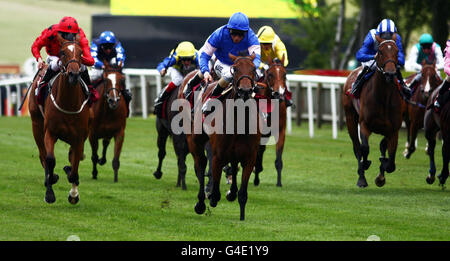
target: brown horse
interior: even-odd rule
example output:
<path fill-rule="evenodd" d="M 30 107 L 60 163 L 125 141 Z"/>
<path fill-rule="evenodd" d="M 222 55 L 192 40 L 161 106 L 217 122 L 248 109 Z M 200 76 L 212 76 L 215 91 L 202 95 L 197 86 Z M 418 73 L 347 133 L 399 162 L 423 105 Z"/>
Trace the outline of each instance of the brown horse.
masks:
<path fill-rule="evenodd" d="M 157 140 L 159 162 L 156 170 L 153 174 L 156 179 L 160 179 L 163 174 L 161 170 L 162 168 L 162 164 L 166 154 L 166 142 L 168 137 L 171 136 L 175 153 L 177 157 L 178 175 L 176 187 L 180 187 L 181 186 L 183 190 L 187 189 L 185 180 L 186 172 L 186 166 L 185 161 L 189 150 L 185 133 L 175 133 L 172 129 L 171 123 L 174 118 L 180 112 L 177 110 L 172 110 L 172 105 L 177 99 L 179 95 L 183 93 L 183 88 L 187 83 L 199 70 L 194 70 L 186 75 L 183 84 L 173 90 L 165 103 L 163 115 L 161 118 L 157 115 L 156 120 L 156 127 L 158 135 Z M 210 179 L 206 190 L 209 191 L 208 188 L 213 181 Z M 211 165 L 207 176 L 210 177 Z M 207 142 L 206 147 L 210 146 Z M 184 97 L 179 98 L 184 100 Z"/>
<path fill-rule="evenodd" d="M 276 154 L 275 167 L 277 171 L 277 186 L 282 187 L 281 178 L 281 173 L 283 165 L 282 156 L 285 141 L 286 125 L 286 103 L 284 102 L 284 91 L 287 90 L 286 85 L 286 70 L 283 65 L 285 56 L 283 56 L 281 61 L 277 59 L 274 61 L 269 58 L 269 67 L 265 73 L 263 82 L 267 85 L 267 90 L 271 90 L 271 93 L 267 96 L 280 100 L 279 107 L 279 126 L 278 139 L 276 143 Z M 255 168 L 254 186 L 258 186 L 260 182 L 259 178 L 259 174 L 263 169 L 263 155 L 267 145 L 260 145 L 259 148 Z M 269 112 L 267 121 L 270 125 L 271 115 Z"/>
<path fill-rule="evenodd" d="M 221 103 L 223 110 L 222 121 L 210 121 L 213 128 L 217 127 L 220 132 L 211 132 L 208 136 L 204 130 L 199 135 L 194 132 L 187 135 L 189 149 L 193 156 L 195 165 L 195 169 L 200 185 L 198 196 L 198 201 L 195 207 L 196 214 L 202 214 L 205 210 L 204 176 L 207 159 L 204 153 L 204 147 L 209 138 L 212 150 L 212 173 L 213 181 L 212 192 L 209 198 L 211 207 L 216 207 L 220 197 L 220 181 L 222 169 L 226 164 L 231 163 L 233 181 L 230 190 L 227 194 L 227 199 L 234 202 L 238 191 L 238 200 L 240 205 L 240 219 L 245 220 L 245 207 L 248 196 L 247 191 L 248 181 L 256 161 L 256 157 L 261 135 L 258 128 L 255 134 L 248 132 L 248 128 L 249 112 L 246 116 L 245 133 L 238 134 L 237 129 L 237 118 L 236 107 L 227 108 L 226 100 L 246 100 L 250 99 L 255 87 L 256 70 L 253 61 L 256 55 L 248 56 L 234 56 L 230 54 L 230 57 L 234 63 L 232 67 L 233 77 L 232 88 L 222 93 L 223 97 Z M 236 176 L 239 162 L 243 170 L 241 186 L 239 192 L 237 188 Z M 229 116 L 233 117 L 234 128 L 231 135 L 227 131 L 226 122 L 230 120 Z M 203 102 L 217 83 L 212 83 L 207 87 L 202 96 Z M 215 116 L 221 117 L 218 112 L 214 112 Z M 250 115 L 254 118 L 258 115 Z"/>
<path fill-rule="evenodd" d="M 42 115 L 35 98 L 34 91 L 38 85 L 39 77 L 33 83 L 31 94 L 29 101 L 29 107 L 35 141 L 39 149 L 39 155 L 41 163 L 45 171 L 45 182 L 46 190 L 45 201 L 52 204 L 56 199 L 52 187 L 58 180 L 58 175 L 54 173 L 55 164 L 54 145 L 59 138 L 70 145 L 69 155 L 70 166 L 65 166 L 64 169 L 72 186 L 68 199 L 70 203 L 75 204 L 79 201 L 78 184 L 79 186 L 79 177 L 78 172 L 79 162 L 83 155 L 84 144 L 89 132 L 89 109 L 86 105 L 88 100 L 88 90 L 86 85 L 81 83 L 80 79 L 82 50 L 79 43 L 79 35 L 75 41 L 68 41 L 64 39 L 58 34 L 57 38 L 61 46 L 60 55 L 60 59 L 62 64 L 61 71 L 56 77 L 49 93 L 50 98 L 46 99 L 44 111 L 44 115 Z"/>
<path fill-rule="evenodd" d="M 442 80 L 439 76 L 435 68 L 435 64 L 426 64 L 424 59 L 421 72 L 422 76 L 421 80 L 416 86 L 410 86 L 415 89 L 409 103 L 405 103 L 406 107 L 407 107 L 403 116 L 406 124 L 407 134 L 407 140 L 406 147 L 403 154 L 408 160 L 412 153 L 416 150 L 415 143 L 419 129 L 423 128 L 424 124 L 424 120 L 425 108 L 430 95 L 442 82 Z M 411 82 L 415 78 L 417 74 L 414 74 L 407 78 L 406 82 Z"/>
<path fill-rule="evenodd" d="M 390 173 L 395 170 L 395 159 L 398 142 L 398 133 L 401 126 L 402 119 L 401 110 L 401 98 L 396 79 L 396 67 L 398 63 L 398 48 L 395 43 L 396 35 L 394 34 L 393 40 L 384 40 L 377 36 L 376 39 L 379 43 L 379 47 L 375 57 L 377 69 L 373 76 L 366 83 L 362 89 L 359 101 L 352 98 L 346 94 L 346 90 L 350 89 L 357 76 L 358 71 L 362 68 L 355 69 L 348 77 L 343 90 L 342 100 L 345 112 L 347 128 L 353 144 L 354 153 L 358 162 L 358 172 L 359 178 L 357 184 L 360 187 L 367 187 L 367 182 L 365 178 L 364 171 L 370 167 L 371 161 L 367 160 L 369 152 L 369 147 L 368 138 L 372 132 L 385 136 L 380 143 L 380 150 L 381 154 L 380 161 L 380 172 L 375 181 L 376 185 L 380 187 L 385 184 L 385 179 L 384 172 Z M 360 131 L 361 145 L 358 135 L 358 123 L 360 126 Z M 386 159 L 386 150 L 388 150 L 389 158 Z"/>
<path fill-rule="evenodd" d="M 433 184 L 435 180 L 436 166 L 435 167 L 434 151 L 436 144 L 436 135 L 439 130 L 441 131 L 443 140 L 442 151 L 443 164 L 442 171 L 438 177 L 440 184 L 444 189 L 444 185 L 449 175 L 450 145 L 450 103 L 446 103 L 442 108 L 440 114 L 437 114 L 433 109 L 427 110 L 425 114 L 424 121 L 425 136 L 428 143 L 428 147 L 427 151 L 430 159 L 430 164 L 429 175 L 426 180 L 428 184 Z M 428 106 L 433 103 L 442 85 L 433 92 L 431 97 L 428 101 Z"/>
<path fill-rule="evenodd" d="M 114 157 L 112 162 L 112 166 L 114 171 L 114 182 L 118 182 L 118 170 L 120 166 L 120 161 L 119 159 L 124 139 L 125 133 L 127 113 L 127 106 L 125 100 L 121 98 L 121 94 L 125 87 L 125 78 L 122 72 L 122 63 L 117 66 L 111 66 L 106 60 L 104 62 L 105 68 L 103 72 L 101 84 L 98 87 L 100 98 L 91 108 L 92 123 L 90 128 L 89 139 L 92 151 L 91 158 L 93 165 L 92 175 L 93 179 L 97 179 L 98 170 L 97 169 L 97 163 L 101 165 L 106 164 L 106 151 L 112 137 L 114 137 L 115 142 L 114 147 Z M 103 146 L 102 157 L 100 160 L 97 153 L 99 147 L 98 142 L 99 139 L 103 139 Z"/>

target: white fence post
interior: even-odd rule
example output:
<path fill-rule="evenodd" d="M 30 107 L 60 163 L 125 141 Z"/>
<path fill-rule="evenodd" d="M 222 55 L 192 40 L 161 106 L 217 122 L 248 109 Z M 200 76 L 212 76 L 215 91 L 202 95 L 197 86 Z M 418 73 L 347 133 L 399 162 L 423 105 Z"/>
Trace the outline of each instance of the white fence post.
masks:
<path fill-rule="evenodd" d="M 310 138 L 313 138 L 314 136 L 314 125 L 313 116 L 314 118 L 313 109 L 313 104 L 312 91 L 312 87 L 311 82 L 307 82 L 307 92 L 308 110 L 308 114 L 309 130 L 309 134 Z"/>
<path fill-rule="evenodd" d="M 145 76 L 143 75 L 140 76 L 141 94 L 142 112 L 142 116 L 145 120 L 147 117 L 147 113 L 148 115 L 147 108 L 147 100 L 146 87 Z"/>
<path fill-rule="evenodd" d="M 332 82 L 330 91 L 331 105 L 332 123 L 332 131 L 333 139 L 337 139 L 337 117 L 336 98 L 336 87 Z"/>

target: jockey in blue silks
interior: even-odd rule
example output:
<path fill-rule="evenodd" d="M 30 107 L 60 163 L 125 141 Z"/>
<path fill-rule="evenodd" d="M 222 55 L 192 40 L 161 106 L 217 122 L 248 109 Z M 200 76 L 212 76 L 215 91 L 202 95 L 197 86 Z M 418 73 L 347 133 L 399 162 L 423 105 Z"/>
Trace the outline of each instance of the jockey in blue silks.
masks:
<path fill-rule="evenodd" d="M 227 24 L 220 27 L 213 32 L 208 38 L 200 50 L 200 71 L 188 83 L 184 92 L 185 97 L 188 98 L 192 92 L 193 87 L 197 85 L 204 79 L 208 83 L 214 81 L 210 73 L 209 62 L 213 54 L 217 59 L 213 66 L 214 71 L 220 78 L 210 97 L 214 98 L 219 96 L 232 80 L 233 77 L 229 68 L 233 65 L 233 61 L 229 57 L 229 53 L 239 57 L 240 51 L 247 51 L 250 56 L 254 52 L 256 56 L 253 62 L 257 69 L 261 62 L 261 50 L 258 38 L 249 26 L 249 19 L 244 13 L 238 12 L 231 16 Z"/>
<path fill-rule="evenodd" d="M 391 40 L 394 34 L 397 34 L 396 43 L 398 50 L 397 78 L 402 88 L 404 96 L 409 99 L 411 95 L 411 90 L 404 82 L 399 68 L 405 64 L 405 57 L 401 41 L 401 38 L 393 21 L 389 19 L 383 19 L 376 29 L 371 29 L 365 38 L 362 46 L 356 54 L 356 59 L 363 64 L 363 68 L 352 86 L 351 95 L 358 97 L 360 92 L 361 87 L 368 78 L 375 72 L 377 67 L 375 59 L 379 44 L 374 36 L 377 35 L 385 40 Z"/>
<path fill-rule="evenodd" d="M 124 66 L 125 58 L 125 51 L 121 44 L 118 40 L 113 32 L 109 31 L 105 31 L 100 34 L 99 38 L 92 40 L 91 47 L 91 53 L 93 57 L 95 62 L 94 67 L 91 71 L 91 78 L 94 83 L 94 86 L 102 80 L 102 76 L 104 67 L 103 61 L 106 60 L 109 64 L 113 66 L 118 65 Z M 131 99 L 131 93 L 128 89 L 124 89 L 122 92 L 128 107 L 128 105 Z"/>

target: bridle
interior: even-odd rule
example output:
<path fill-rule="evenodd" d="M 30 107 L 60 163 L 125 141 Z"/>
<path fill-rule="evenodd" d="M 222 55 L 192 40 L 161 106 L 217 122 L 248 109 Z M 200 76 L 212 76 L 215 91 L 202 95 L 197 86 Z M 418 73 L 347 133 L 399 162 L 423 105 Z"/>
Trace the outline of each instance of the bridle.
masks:
<path fill-rule="evenodd" d="M 75 59 L 68 60 L 65 64 L 61 65 L 61 70 L 63 74 L 67 74 L 67 66 L 71 63 L 77 63 L 79 67 L 78 73 L 82 72 L 81 71 L 81 63 L 80 61 Z M 71 44 L 78 45 L 78 42 L 74 41 L 67 41 L 62 44 L 60 52 L 59 51 L 60 57 L 65 56 L 65 54 L 63 51 L 64 46 L 68 44 Z"/>
<path fill-rule="evenodd" d="M 238 57 L 234 62 L 234 66 L 233 64 L 230 68 L 230 71 L 233 76 L 232 84 L 234 88 L 238 88 L 239 90 L 239 85 L 240 81 L 246 78 L 250 80 L 251 82 L 252 89 L 251 90 L 252 92 L 256 92 L 260 87 L 256 85 L 255 77 L 253 75 L 253 77 L 249 75 L 242 75 L 238 78 L 236 80 L 235 75 L 235 68 L 236 68 L 235 64 L 240 60 L 244 59 L 249 60 L 252 62 L 254 61 L 251 58 L 247 57 Z M 254 67 L 252 71 L 255 76 L 256 74 L 256 68 Z"/>
<path fill-rule="evenodd" d="M 389 59 L 385 61 L 384 62 L 381 66 L 379 66 L 377 60 L 376 62 L 377 70 L 379 71 L 384 75 L 387 73 L 384 71 L 384 67 L 389 63 L 394 63 L 394 64 L 397 68 L 398 62 L 398 61 L 391 59 Z M 381 52 L 381 47 L 383 44 L 392 43 L 393 43 L 395 48 L 396 48 L 398 52 L 398 49 L 396 43 L 394 40 L 384 40 L 384 41 L 380 43 L 377 52 L 376 56 L 377 58 L 378 54 L 384 55 L 383 54 L 382 50 Z"/>

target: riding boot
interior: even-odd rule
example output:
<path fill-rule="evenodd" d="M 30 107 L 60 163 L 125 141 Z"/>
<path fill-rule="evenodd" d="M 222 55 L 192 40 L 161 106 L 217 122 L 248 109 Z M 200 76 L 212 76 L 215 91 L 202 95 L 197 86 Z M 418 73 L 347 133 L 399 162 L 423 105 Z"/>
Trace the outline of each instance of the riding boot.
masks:
<path fill-rule="evenodd" d="M 351 89 L 350 93 L 353 97 L 358 98 L 359 96 L 360 90 L 365 81 L 365 76 L 369 71 L 370 67 L 368 66 L 364 66 L 364 67 L 360 73 L 357 77 L 355 81 L 352 85 L 352 89 Z"/>
<path fill-rule="evenodd" d="M 37 97 L 38 103 L 39 104 L 43 105 L 47 92 L 47 88 L 43 88 L 43 87 L 47 87 L 48 84 L 51 79 L 58 73 L 57 71 L 53 71 L 50 66 L 49 66 L 44 76 L 40 82 L 37 89 L 36 88 L 35 96 Z"/>
<path fill-rule="evenodd" d="M 187 84 L 185 89 L 183 93 L 185 98 L 185 99 L 189 99 L 189 97 L 192 93 L 193 87 L 201 83 L 202 79 L 199 74 L 200 74 L 199 72 L 192 78 L 191 78 Z"/>
<path fill-rule="evenodd" d="M 81 72 L 81 78 L 84 82 L 87 85 L 90 96 L 90 98 L 88 102 L 89 105 L 91 105 L 99 99 L 99 95 L 97 91 L 92 85 L 89 74 L 87 69 Z"/>
<path fill-rule="evenodd" d="M 436 99 L 432 106 L 437 113 L 439 113 L 442 106 L 448 101 L 450 94 L 449 87 L 450 89 L 450 82 L 446 80 L 444 80 L 444 82 L 440 89 Z"/>
<path fill-rule="evenodd" d="M 176 86 L 173 82 L 170 82 L 168 86 L 161 91 L 161 92 L 155 100 L 154 109 L 154 114 L 161 118 L 162 115 L 162 108 L 165 100 L 169 97 L 171 92 Z"/>
<path fill-rule="evenodd" d="M 219 81 L 216 86 L 214 88 L 212 92 L 209 96 L 209 97 L 204 104 L 202 108 L 202 112 L 206 115 L 213 111 L 210 111 L 208 109 L 209 106 L 208 106 L 212 99 L 220 99 L 220 96 L 221 94 L 224 90 L 225 89 L 220 86 Z"/>
<path fill-rule="evenodd" d="M 411 98 L 412 94 L 411 95 L 411 90 L 405 83 L 402 76 L 400 69 L 400 67 L 397 67 L 397 78 L 401 86 L 402 90 L 402 92 L 407 100 L 409 100 Z"/>

